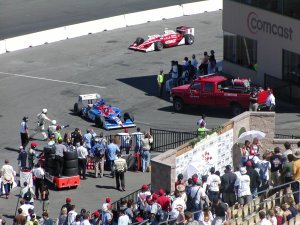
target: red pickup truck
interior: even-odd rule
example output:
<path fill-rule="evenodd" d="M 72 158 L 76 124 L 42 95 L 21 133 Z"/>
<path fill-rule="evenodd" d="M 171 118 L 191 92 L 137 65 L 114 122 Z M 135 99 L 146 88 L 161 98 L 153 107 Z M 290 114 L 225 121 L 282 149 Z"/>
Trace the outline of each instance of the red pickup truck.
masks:
<path fill-rule="evenodd" d="M 251 96 L 255 95 L 257 99 L 257 103 L 261 104 L 265 103 L 268 95 L 268 91 L 261 88 L 254 88 L 250 87 L 250 83 L 248 79 L 230 79 L 224 76 L 213 74 L 204 76 L 200 77 L 194 80 L 193 83 L 175 87 L 171 89 L 171 101 L 173 101 L 173 105 L 175 110 L 179 112 L 184 110 L 185 105 L 196 105 L 211 106 L 223 108 L 230 108 L 233 116 L 235 116 L 241 113 L 245 110 L 249 110 L 250 102 L 250 94 Z"/>

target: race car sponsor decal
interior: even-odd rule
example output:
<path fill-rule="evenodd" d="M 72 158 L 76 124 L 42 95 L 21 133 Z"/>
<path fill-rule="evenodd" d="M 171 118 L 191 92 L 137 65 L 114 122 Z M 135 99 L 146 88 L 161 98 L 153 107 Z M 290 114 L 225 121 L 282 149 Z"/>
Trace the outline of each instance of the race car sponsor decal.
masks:
<path fill-rule="evenodd" d="M 176 41 L 174 38 L 173 40 L 169 40 L 165 41 L 165 44 L 169 44 L 177 42 Z"/>

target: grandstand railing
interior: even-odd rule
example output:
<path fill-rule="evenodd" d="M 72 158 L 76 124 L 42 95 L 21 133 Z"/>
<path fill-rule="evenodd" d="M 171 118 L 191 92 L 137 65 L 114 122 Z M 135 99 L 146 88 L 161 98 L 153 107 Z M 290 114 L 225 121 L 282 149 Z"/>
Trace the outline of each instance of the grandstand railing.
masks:
<path fill-rule="evenodd" d="M 127 195 L 112 203 L 112 208 L 115 210 L 119 210 L 120 204 L 122 200 L 126 199 L 127 201 L 131 199 L 133 200 L 133 204 L 136 204 L 138 200 L 138 193 L 142 190 L 140 189 L 137 190 Z M 149 189 L 151 190 L 151 184 L 148 184 Z"/>

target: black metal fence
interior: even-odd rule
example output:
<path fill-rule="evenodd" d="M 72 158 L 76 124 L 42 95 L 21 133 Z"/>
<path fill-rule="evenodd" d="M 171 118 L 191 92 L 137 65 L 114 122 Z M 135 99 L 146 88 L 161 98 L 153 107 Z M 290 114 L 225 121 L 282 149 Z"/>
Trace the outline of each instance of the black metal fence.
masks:
<path fill-rule="evenodd" d="M 300 139 L 300 136 L 289 135 L 283 134 L 275 134 L 275 138 L 278 139 Z"/>
<path fill-rule="evenodd" d="M 142 190 L 140 189 L 137 190 L 127 195 L 116 201 L 112 203 L 112 207 L 114 210 L 118 210 L 120 206 L 121 201 L 125 199 L 128 201 L 130 199 L 132 199 L 134 204 L 137 203 L 138 199 L 138 193 Z M 149 189 L 151 190 L 151 184 L 148 184 Z"/>
<path fill-rule="evenodd" d="M 181 145 L 197 137 L 197 131 L 185 132 L 175 131 L 156 129 L 152 129 L 151 127 L 150 132 L 153 138 L 152 151 L 162 152 L 179 147 Z"/>

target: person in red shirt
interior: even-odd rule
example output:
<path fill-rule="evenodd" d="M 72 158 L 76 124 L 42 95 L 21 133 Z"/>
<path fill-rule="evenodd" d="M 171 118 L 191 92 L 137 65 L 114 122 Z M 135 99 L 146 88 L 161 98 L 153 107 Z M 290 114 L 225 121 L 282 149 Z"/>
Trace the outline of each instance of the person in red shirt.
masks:
<path fill-rule="evenodd" d="M 178 174 L 177 181 L 175 183 L 175 190 L 177 186 L 181 184 L 184 185 L 185 185 L 185 183 L 183 179 L 183 174 Z"/>
<path fill-rule="evenodd" d="M 168 213 L 170 210 L 171 206 L 171 202 L 169 198 L 169 197 L 166 196 L 164 190 L 162 189 L 161 188 L 158 192 L 159 197 L 157 198 L 157 202 L 160 206 L 161 204 L 162 209 L 164 213 L 164 220 L 167 219 L 168 215 Z"/>

